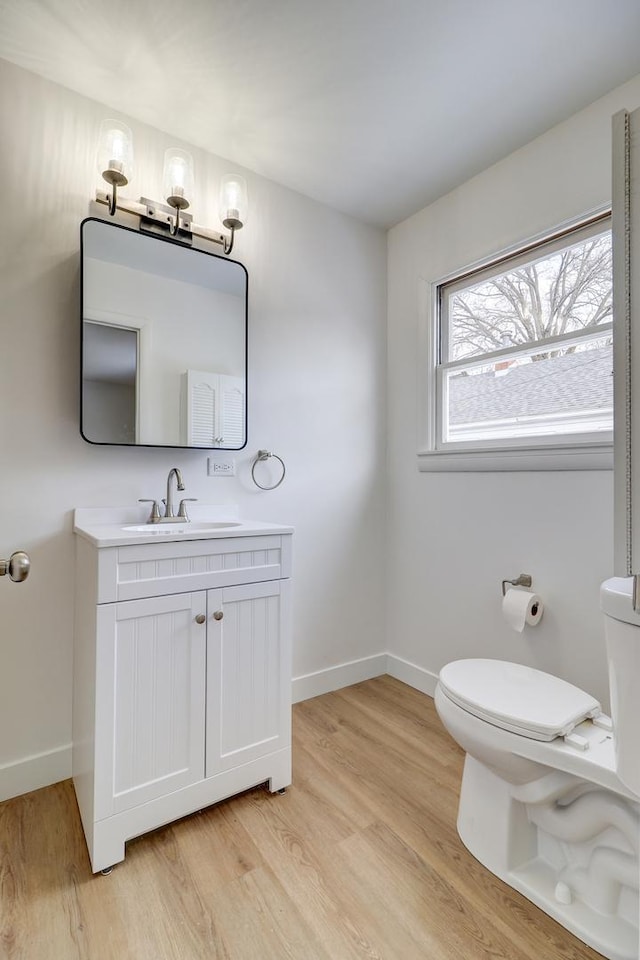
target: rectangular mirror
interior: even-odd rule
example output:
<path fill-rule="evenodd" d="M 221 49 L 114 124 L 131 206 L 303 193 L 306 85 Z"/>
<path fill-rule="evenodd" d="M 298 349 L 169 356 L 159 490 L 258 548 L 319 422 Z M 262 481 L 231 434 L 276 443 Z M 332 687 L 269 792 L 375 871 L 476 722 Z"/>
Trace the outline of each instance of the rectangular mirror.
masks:
<path fill-rule="evenodd" d="M 89 443 L 238 450 L 247 444 L 247 273 L 241 263 L 102 220 L 89 218 L 81 226 L 82 347 L 81 394 L 81 434 Z"/>

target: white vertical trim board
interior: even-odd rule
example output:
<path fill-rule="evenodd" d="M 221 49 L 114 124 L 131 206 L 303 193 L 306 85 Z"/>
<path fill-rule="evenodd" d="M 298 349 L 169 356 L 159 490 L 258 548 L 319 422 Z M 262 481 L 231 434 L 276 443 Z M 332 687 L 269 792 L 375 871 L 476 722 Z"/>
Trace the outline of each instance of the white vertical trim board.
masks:
<path fill-rule="evenodd" d="M 61 781 L 71 777 L 72 771 L 72 749 L 70 744 L 43 753 L 31 756 L 18 761 L 0 766 L 0 802 Z"/>

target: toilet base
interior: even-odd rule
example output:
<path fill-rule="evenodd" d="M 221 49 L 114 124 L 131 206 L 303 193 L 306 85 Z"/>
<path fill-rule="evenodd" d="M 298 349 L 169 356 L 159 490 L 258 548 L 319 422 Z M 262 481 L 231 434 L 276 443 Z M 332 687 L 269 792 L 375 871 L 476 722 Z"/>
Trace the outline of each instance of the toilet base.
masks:
<path fill-rule="evenodd" d="M 525 786 L 511 785 L 471 756 L 466 756 L 458 816 L 458 832 L 464 844 L 480 863 L 609 960 L 638 960 L 638 803 L 573 776 L 550 770 L 547 775 Z"/>

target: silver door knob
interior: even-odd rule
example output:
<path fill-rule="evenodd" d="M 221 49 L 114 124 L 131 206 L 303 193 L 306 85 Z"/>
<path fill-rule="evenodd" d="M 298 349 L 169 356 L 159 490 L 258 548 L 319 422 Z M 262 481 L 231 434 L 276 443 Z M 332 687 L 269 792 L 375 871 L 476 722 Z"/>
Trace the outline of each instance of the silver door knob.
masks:
<path fill-rule="evenodd" d="M 218 611 L 214 612 L 213 617 L 215 620 L 220 621 L 223 617 L 223 612 L 221 611 Z"/>
<path fill-rule="evenodd" d="M 195 619 L 196 623 L 201 624 L 205 623 L 206 617 L 204 614 L 198 614 L 200 615 L 196 615 Z"/>
<path fill-rule="evenodd" d="M 15 551 L 8 560 L 0 560 L 0 576 L 9 575 L 10 579 L 15 582 L 22 582 L 28 577 L 31 563 L 29 556 L 23 551 Z"/>

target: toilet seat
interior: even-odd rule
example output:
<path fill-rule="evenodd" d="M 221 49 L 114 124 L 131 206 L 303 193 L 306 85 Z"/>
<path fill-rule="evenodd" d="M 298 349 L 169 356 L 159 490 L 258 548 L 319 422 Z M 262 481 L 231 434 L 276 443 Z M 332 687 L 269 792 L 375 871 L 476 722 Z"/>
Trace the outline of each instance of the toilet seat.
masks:
<path fill-rule="evenodd" d="M 564 680 L 527 666 L 498 660 L 482 659 L 466 659 L 449 663 L 440 672 L 439 681 L 442 692 L 462 709 L 493 725 L 533 740 L 548 741 L 570 734 L 574 727 L 589 718 L 599 717 L 602 712 L 600 703 L 588 694 Z"/>

